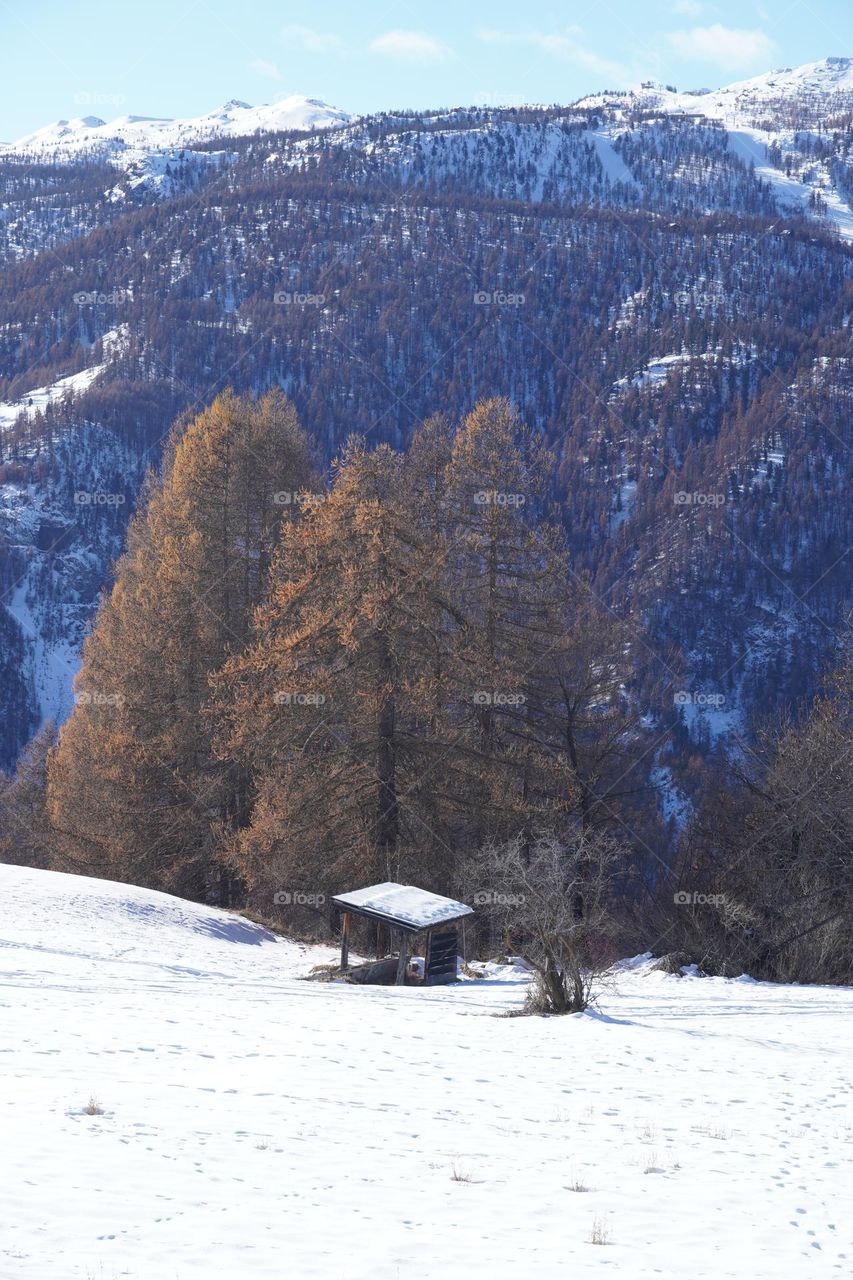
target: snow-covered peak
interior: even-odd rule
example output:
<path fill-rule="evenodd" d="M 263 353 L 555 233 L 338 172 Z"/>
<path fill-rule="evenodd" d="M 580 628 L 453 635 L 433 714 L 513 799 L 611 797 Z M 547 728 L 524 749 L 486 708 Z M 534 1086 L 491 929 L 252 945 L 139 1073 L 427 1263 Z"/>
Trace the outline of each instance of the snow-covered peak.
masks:
<path fill-rule="evenodd" d="M 578 107 L 639 107 L 673 114 L 702 115 L 709 119 L 752 125 L 760 122 L 765 125 L 778 119 L 785 124 L 784 116 L 793 109 L 811 116 L 815 122 L 853 104 L 853 58 L 832 56 L 792 68 L 778 69 L 716 89 L 680 92 L 647 82 L 624 93 L 603 93 L 591 95 L 580 100 Z"/>
<path fill-rule="evenodd" d="M 107 122 L 93 116 L 58 121 L 19 139 L 6 149 L 10 152 L 47 158 L 72 159 L 80 155 L 111 155 L 124 152 L 147 153 L 178 149 L 215 139 L 287 130 L 325 129 L 346 124 L 351 119 L 347 113 L 320 100 L 302 95 L 292 95 L 272 103 L 255 107 L 234 98 L 213 111 L 199 117 L 179 119 L 129 115 Z"/>
<path fill-rule="evenodd" d="M 105 127 L 105 121 L 95 116 L 86 116 L 69 120 L 62 119 L 43 127 L 13 144 L 10 149 L 33 150 L 40 150 L 62 145 L 72 144 L 93 130 Z"/>
<path fill-rule="evenodd" d="M 349 114 L 319 99 L 298 95 L 291 95 L 272 103 L 255 107 L 233 99 L 215 111 L 195 119 L 174 123 L 185 134 L 194 134 L 198 137 L 235 136 L 264 132 L 335 127 L 350 122 Z"/>
<path fill-rule="evenodd" d="M 765 96 L 796 96 L 805 92 L 822 93 L 853 91 L 853 58 L 843 57 L 829 57 L 793 68 L 777 69 L 728 86 L 717 93 L 736 97 Z"/>
<path fill-rule="evenodd" d="M 679 96 L 687 99 L 693 110 L 699 109 L 712 118 L 742 118 L 745 123 L 756 123 L 756 117 L 784 112 L 789 107 L 812 110 L 818 117 L 838 109 L 839 98 L 853 97 L 853 59 L 844 57 L 829 57 L 818 61 L 774 71 L 732 84 L 714 92 Z"/>

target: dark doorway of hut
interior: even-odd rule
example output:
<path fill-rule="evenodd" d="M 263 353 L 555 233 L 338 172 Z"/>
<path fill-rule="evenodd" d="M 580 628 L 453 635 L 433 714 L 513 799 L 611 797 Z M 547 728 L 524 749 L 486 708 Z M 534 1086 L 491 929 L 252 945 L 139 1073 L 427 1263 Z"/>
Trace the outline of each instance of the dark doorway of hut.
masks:
<path fill-rule="evenodd" d="M 340 917 L 341 927 L 340 973 L 355 982 L 386 985 L 421 984 L 428 986 L 455 982 L 458 956 L 460 949 L 459 929 L 463 934 L 461 951 L 465 953 L 465 922 L 474 912 L 465 904 L 414 886 L 385 882 L 332 897 L 332 902 Z M 376 960 L 354 965 L 349 963 L 354 921 L 359 919 L 372 924 L 371 937 Z M 420 950 L 423 954 L 422 976 L 411 962 Z"/>

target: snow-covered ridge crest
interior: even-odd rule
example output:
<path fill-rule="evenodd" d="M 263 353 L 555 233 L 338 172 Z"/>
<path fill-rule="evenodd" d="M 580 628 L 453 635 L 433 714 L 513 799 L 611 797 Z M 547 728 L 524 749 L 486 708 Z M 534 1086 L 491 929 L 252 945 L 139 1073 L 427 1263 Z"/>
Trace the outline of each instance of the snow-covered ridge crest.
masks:
<path fill-rule="evenodd" d="M 254 107 L 235 99 L 204 115 L 186 119 L 126 115 L 110 122 L 91 115 L 69 120 L 60 120 L 21 138 L 4 149 L 6 153 L 68 159 L 83 155 L 109 155 L 130 151 L 156 151 L 187 147 L 214 139 L 288 130 L 327 129 L 345 124 L 351 119 L 347 113 L 319 99 L 298 95 L 290 95 L 272 103 Z"/>
<path fill-rule="evenodd" d="M 620 93 L 610 92 L 588 95 L 575 104 L 579 109 L 607 105 L 656 109 L 665 113 L 699 115 L 716 120 L 739 120 L 746 125 L 764 111 L 798 105 L 811 107 L 819 113 L 823 107 L 827 113 L 837 110 L 840 100 L 847 98 L 853 103 L 853 57 L 831 56 L 793 68 L 778 69 L 716 89 L 702 89 L 678 92 L 670 87 L 648 82 Z"/>

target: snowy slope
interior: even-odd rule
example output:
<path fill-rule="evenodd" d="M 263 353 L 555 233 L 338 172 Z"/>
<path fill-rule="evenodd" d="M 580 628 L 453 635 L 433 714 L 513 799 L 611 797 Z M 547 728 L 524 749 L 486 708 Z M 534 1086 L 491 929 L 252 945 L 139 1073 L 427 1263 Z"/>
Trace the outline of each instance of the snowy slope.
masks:
<path fill-rule="evenodd" d="M 615 113 L 617 120 L 639 110 L 684 119 L 718 121 L 727 130 L 730 152 L 746 165 L 754 164 L 757 177 L 768 183 L 783 210 L 812 216 L 817 198 L 821 214 L 843 239 L 853 239 L 853 214 L 847 193 L 837 189 L 833 161 L 848 164 L 847 141 L 843 130 L 833 139 L 838 118 L 853 111 L 853 58 L 829 57 L 797 67 L 774 71 L 718 89 L 684 93 L 649 83 L 627 92 L 590 95 L 575 105 L 582 109 L 596 108 Z M 818 140 L 831 154 L 809 152 L 809 142 Z"/>
<path fill-rule="evenodd" d="M 100 363 L 62 378 L 47 386 L 34 388 L 15 401 L 0 401 L 0 432 L 14 425 L 20 416 L 31 418 L 39 411 L 43 412 L 49 404 L 62 400 L 67 395 L 81 394 L 90 388 L 107 367 L 111 356 L 122 347 L 127 335 L 126 325 L 103 333 L 101 338 L 103 355 L 107 358 Z"/>
<path fill-rule="evenodd" d="M 78 422 L 72 427 L 54 428 L 51 470 L 39 472 L 39 444 L 16 446 L 17 475 L 0 485 L 0 531 L 9 579 L 0 597 L 0 610 L 12 620 L 23 642 L 19 671 L 27 684 L 30 706 L 35 722 L 63 723 L 73 707 L 72 681 L 79 667 L 81 640 L 114 557 L 120 552 L 130 507 L 124 487 L 132 490 L 144 469 L 144 461 L 114 432 L 95 423 Z M 5 437 L 19 418 L 29 419 L 66 399 L 86 393 L 126 342 L 127 328 L 122 325 L 101 335 L 101 362 L 30 391 L 15 401 L 0 402 L 0 443 L 8 453 Z"/>
<path fill-rule="evenodd" d="M 804 110 L 814 110 L 817 116 L 826 116 L 853 100 L 853 59 L 845 57 L 829 57 L 796 67 L 772 71 L 707 93 L 680 95 L 684 110 L 700 110 L 710 117 L 757 123 L 766 113 L 777 111 L 782 104 L 796 104 Z"/>
<path fill-rule="evenodd" d="M 101 158 L 120 171 L 120 179 L 104 193 L 111 202 L 120 204 L 132 193 L 159 197 L 180 194 L 236 158 L 240 147 L 225 148 L 228 139 L 286 131 L 332 130 L 337 146 L 392 167 L 395 178 L 474 184 L 477 178 L 493 196 L 548 201 L 568 197 L 582 202 L 655 207 L 746 208 L 746 212 L 795 213 L 819 218 L 847 239 L 853 239 L 853 177 L 848 134 L 838 121 L 853 109 L 853 58 L 828 58 L 796 68 L 773 72 L 715 90 L 681 92 L 648 83 L 629 91 L 591 95 L 570 106 L 548 108 L 549 119 L 517 121 L 515 113 L 475 108 L 425 113 L 429 129 L 413 129 L 413 118 L 376 117 L 362 122 L 318 99 L 294 95 L 257 108 L 233 99 L 206 115 L 188 119 L 124 116 L 110 123 L 90 115 L 49 125 L 0 150 L 20 158 L 63 163 Z M 660 144 L 658 121 L 677 118 L 692 133 L 696 155 L 669 158 L 665 173 L 652 186 L 624 156 L 624 138 L 644 136 L 652 163 Z M 310 137 L 287 145 L 269 159 L 286 169 L 319 154 L 319 141 Z M 724 127 L 728 138 L 728 166 L 708 150 L 708 124 Z M 756 203 L 756 178 L 766 184 L 776 201 Z M 199 150 L 219 140 L 222 148 Z"/>
<path fill-rule="evenodd" d="M 652 974 L 643 960 L 622 971 L 600 1014 L 550 1020 L 495 1018 L 522 1003 L 517 970 L 493 969 L 491 978 L 427 991 L 304 983 L 301 976 L 333 953 L 277 939 L 239 917 L 124 885 L 0 866 L 3 1038 L 2 1145 L 6 1175 L 0 1195 L 0 1274 L 6 1280 L 220 1279 L 287 1280 L 447 1280 L 625 1276 L 627 1280 L 793 1280 L 850 1275 L 853 1259 L 848 1189 L 853 1139 L 851 990 L 790 988 Z M 597 1223 L 608 1242 L 590 1243 Z M 93 1095 L 102 1114 L 85 1111 Z"/>

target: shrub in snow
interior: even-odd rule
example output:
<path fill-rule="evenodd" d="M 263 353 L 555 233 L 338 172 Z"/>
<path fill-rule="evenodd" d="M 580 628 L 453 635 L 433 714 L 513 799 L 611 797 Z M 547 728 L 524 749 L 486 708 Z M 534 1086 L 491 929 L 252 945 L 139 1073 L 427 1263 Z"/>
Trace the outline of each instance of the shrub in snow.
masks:
<path fill-rule="evenodd" d="M 564 839 L 552 833 L 541 833 L 529 840 L 521 836 L 503 844 L 489 843 L 470 858 L 465 872 L 479 913 L 512 939 L 513 947 L 531 969 L 533 975 L 526 1008 L 528 1012 L 560 1014 L 586 1010 L 604 967 L 604 943 L 609 931 L 613 880 L 624 850 L 610 837 L 598 832 L 577 832 Z"/>

